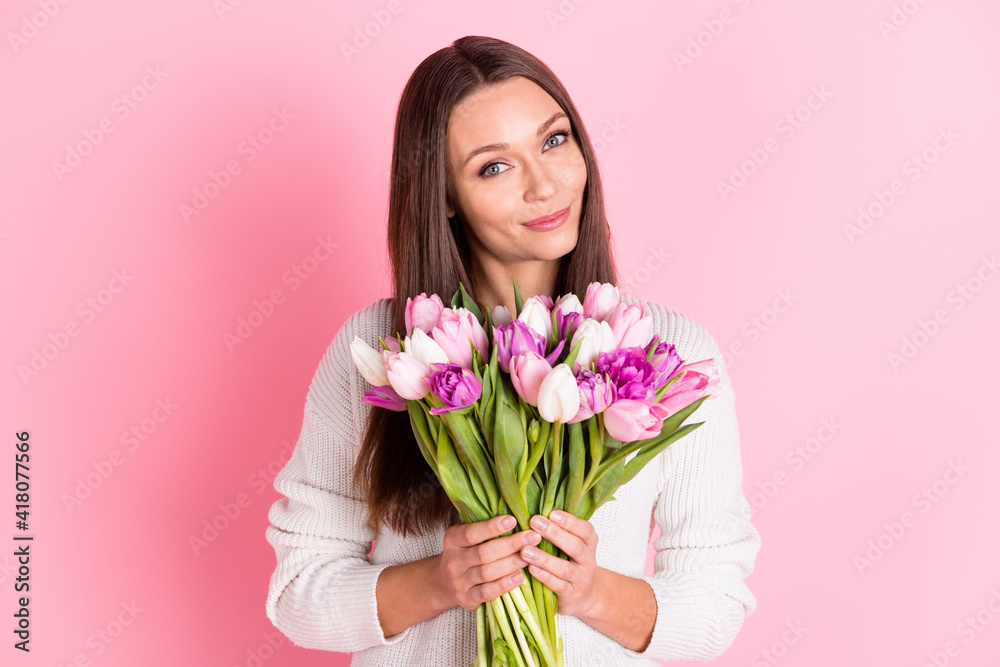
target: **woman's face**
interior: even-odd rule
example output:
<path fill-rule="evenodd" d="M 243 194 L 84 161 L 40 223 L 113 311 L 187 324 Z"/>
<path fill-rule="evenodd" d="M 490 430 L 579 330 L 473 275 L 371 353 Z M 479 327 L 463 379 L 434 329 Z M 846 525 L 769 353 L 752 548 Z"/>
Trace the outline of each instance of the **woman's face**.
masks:
<path fill-rule="evenodd" d="M 458 214 L 474 257 L 478 262 L 501 263 L 509 266 L 528 261 L 555 260 L 570 252 L 576 246 L 587 174 L 585 160 L 571 129 L 570 121 L 556 101 L 537 84 L 523 77 L 517 77 L 478 91 L 453 109 L 448 125 L 446 166 L 448 187 L 448 217 Z M 528 228 L 524 224 L 567 208 L 571 211 L 562 226 L 545 231 Z"/>

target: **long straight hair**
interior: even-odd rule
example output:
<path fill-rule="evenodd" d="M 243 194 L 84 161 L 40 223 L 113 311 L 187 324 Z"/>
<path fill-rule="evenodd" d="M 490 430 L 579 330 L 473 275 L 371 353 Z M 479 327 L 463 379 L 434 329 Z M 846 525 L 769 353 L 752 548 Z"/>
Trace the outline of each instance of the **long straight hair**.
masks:
<path fill-rule="evenodd" d="M 481 36 L 465 36 L 427 57 L 413 72 L 402 93 L 396 115 L 389 198 L 388 243 L 394 286 L 392 309 L 395 332 L 405 333 L 405 309 L 407 298 L 423 293 L 440 295 L 446 305 L 461 283 L 478 303 L 468 243 L 457 217 L 447 218 L 446 131 L 450 115 L 455 106 L 479 90 L 517 76 L 528 78 L 548 93 L 566 113 L 586 163 L 587 173 L 577 245 L 561 259 L 556 296 L 572 292 L 582 296 L 591 281 L 618 283 L 599 172 L 594 150 L 581 118 L 563 85 L 545 64 L 524 50 L 502 40 Z M 352 481 L 366 499 L 370 525 L 377 531 L 385 524 L 404 536 L 459 522 L 458 514 L 418 449 L 407 414 L 374 407 L 370 410 Z"/>

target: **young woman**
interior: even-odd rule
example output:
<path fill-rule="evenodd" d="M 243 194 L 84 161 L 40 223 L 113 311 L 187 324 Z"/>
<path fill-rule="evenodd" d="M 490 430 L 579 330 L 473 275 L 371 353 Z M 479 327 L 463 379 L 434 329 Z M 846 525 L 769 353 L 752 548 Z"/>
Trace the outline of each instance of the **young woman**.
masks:
<path fill-rule="evenodd" d="M 396 120 L 387 237 L 395 292 L 355 313 L 341 328 L 321 361 L 307 394 L 302 432 L 293 455 L 273 484 L 284 497 L 272 506 L 266 535 L 278 558 L 265 608 L 274 625 L 300 646 L 355 653 L 351 665 L 468 667 L 476 656 L 475 607 L 515 588 L 525 567 L 556 593 L 566 666 L 657 665 L 660 659 L 708 661 L 727 649 L 757 602 L 745 583 L 761 545 L 741 488 L 742 468 L 732 388 L 715 340 L 694 321 L 661 305 L 623 294 L 625 302 L 642 304 L 656 332 L 689 362 L 713 357 L 718 368 L 720 395 L 702 405 L 694 416 L 705 424 L 666 449 L 587 521 L 557 512 L 531 520 L 533 529 L 509 535 L 504 517 L 463 525 L 418 450 L 406 413 L 373 408 L 360 400 L 367 386 L 352 362 L 349 346 L 356 336 L 377 348 L 379 336 L 405 330 L 406 299 L 424 292 L 450 297 L 461 282 L 482 307 L 514 309 L 513 278 L 524 296 L 584 293 L 591 282 L 617 283 L 597 161 L 582 120 L 559 79 L 538 59 L 505 41 L 470 35 L 431 55 L 418 66 L 403 91 Z M 653 521 L 660 525 L 654 576 L 643 576 Z M 543 536 L 571 556 L 566 561 L 533 548 Z"/>

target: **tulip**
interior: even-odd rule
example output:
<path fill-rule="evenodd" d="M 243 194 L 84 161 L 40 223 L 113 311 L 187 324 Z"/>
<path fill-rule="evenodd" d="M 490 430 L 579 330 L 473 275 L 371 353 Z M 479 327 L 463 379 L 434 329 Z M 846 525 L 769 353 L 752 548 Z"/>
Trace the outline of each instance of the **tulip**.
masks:
<path fill-rule="evenodd" d="M 419 328 L 414 328 L 411 336 L 407 336 L 404 340 L 403 345 L 404 350 L 423 363 L 430 369 L 431 363 L 448 363 L 449 359 L 447 355 L 440 345 L 433 340 L 426 332 Z"/>
<path fill-rule="evenodd" d="M 552 310 L 566 315 L 573 312 L 584 314 L 583 306 L 575 293 L 569 293 L 558 298 L 554 303 Z"/>
<path fill-rule="evenodd" d="M 604 411 L 614 401 L 614 388 L 604 373 L 596 373 L 588 368 L 581 368 L 576 375 L 580 398 L 580 405 L 578 414 L 569 423 L 582 421 Z"/>
<path fill-rule="evenodd" d="M 610 326 L 607 322 L 591 319 L 587 319 L 578 327 L 571 338 L 570 349 L 574 348 L 579 341 L 583 341 L 577 355 L 575 363 L 580 364 L 581 367 L 588 368 L 597 360 L 599 354 L 603 352 L 609 352 L 615 349 L 616 343 L 614 333 Z"/>
<path fill-rule="evenodd" d="M 442 300 L 437 294 L 433 294 L 428 298 L 424 292 L 414 298 L 408 297 L 405 312 L 405 326 L 407 335 L 411 334 L 414 327 L 422 329 L 426 333 L 430 332 L 437 326 L 444 307 Z"/>
<path fill-rule="evenodd" d="M 491 310 L 491 318 L 493 325 L 498 327 L 513 321 L 510 313 L 506 306 L 498 305 Z"/>
<path fill-rule="evenodd" d="M 387 361 L 387 375 L 389 383 L 398 395 L 407 400 L 418 400 L 426 396 L 429 390 L 426 380 L 429 370 L 427 366 L 405 351 L 390 355 Z"/>
<path fill-rule="evenodd" d="M 603 322 L 619 303 L 621 299 L 619 288 L 608 283 L 593 282 L 588 287 L 583 303 L 583 314 L 587 317 Z"/>
<path fill-rule="evenodd" d="M 436 415 L 472 406 L 482 396 L 482 383 L 472 371 L 457 364 L 449 363 L 441 363 L 432 365 L 427 381 L 430 391 L 434 396 L 441 400 L 444 406 L 431 408 L 430 412 Z"/>
<path fill-rule="evenodd" d="M 377 386 L 365 392 L 362 399 L 362 402 L 394 411 L 407 411 L 407 405 L 406 400 L 400 397 L 389 384 L 382 386 Z"/>
<path fill-rule="evenodd" d="M 674 382 L 663 396 L 658 401 L 669 414 L 673 414 L 703 396 L 718 396 L 717 386 L 712 386 L 708 375 L 688 369 L 683 374 L 678 380 Z"/>
<path fill-rule="evenodd" d="M 455 363 L 467 368 L 472 368 L 472 349 L 470 345 L 470 340 L 484 361 L 488 359 L 488 341 L 485 331 L 475 315 L 465 308 L 445 308 L 442 312 L 438 325 L 432 330 L 431 334 L 435 342 L 443 349 L 451 363 Z"/>
<path fill-rule="evenodd" d="M 550 337 L 552 328 L 551 311 L 540 298 L 536 296 L 528 299 L 524 301 L 522 309 L 517 318 L 519 320 L 523 322 L 530 328 L 538 333 L 546 340 Z"/>
<path fill-rule="evenodd" d="M 546 342 L 541 335 L 527 326 L 523 321 L 515 320 L 500 327 L 494 327 L 494 345 L 497 349 L 498 365 L 505 372 L 510 372 L 510 358 L 528 351 L 532 351 L 544 356 L 550 364 L 555 363 L 566 342 L 561 340 L 551 353 L 545 356 Z"/>
<path fill-rule="evenodd" d="M 562 363 L 554 367 L 545 377 L 538 389 L 537 405 L 539 413 L 542 419 L 551 422 L 567 423 L 577 416 L 580 406 L 580 393 L 577 381 L 569 365 Z"/>
<path fill-rule="evenodd" d="M 538 393 L 542 383 L 552 369 L 551 364 L 543 357 L 534 351 L 528 351 L 510 358 L 510 370 L 511 380 L 515 390 L 520 397 L 532 406 L 538 406 Z"/>
<path fill-rule="evenodd" d="M 374 387 L 388 385 L 389 383 L 384 362 L 381 354 L 366 343 L 360 337 L 356 336 L 350 345 L 350 356 L 363 377 Z"/>
<path fill-rule="evenodd" d="M 657 375 L 655 369 L 640 348 L 631 347 L 616 349 L 606 353 L 599 354 L 595 364 L 595 371 L 606 373 L 614 386 L 616 399 L 626 399 L 655 401 L 656 381 Z"/>
<path fill-rule="evenodd" d="M 652 318 L 645 316 L 643 304 L 639 303 L 627 305 L 623 302 L 618 304 L 608 316 L 607 321 L 614 332 L 616 341 L 616 346 L 621 348 L 634 347 L 645 347 L 650 341 Z"/>
<path fill-rule="evenodd" d="M 663 386 L 672 378 L 683 363 L 673 344 L 666 343 L 655 337 L 644 349 L 647 355 L 652 354 L 649 359 L 657 374 L 657 379 L 655 385 L 657 389 Z"/>
<path fill-rule="evenodd" d="M 661 432 L 663 419 L 667 416 L 662 406 L 654 401 L 648 401 L 628 399 L 621 399 L 611 404 L 604 412 L 604 425 L 609 435 L 624 443 L 656 437 Z"/>

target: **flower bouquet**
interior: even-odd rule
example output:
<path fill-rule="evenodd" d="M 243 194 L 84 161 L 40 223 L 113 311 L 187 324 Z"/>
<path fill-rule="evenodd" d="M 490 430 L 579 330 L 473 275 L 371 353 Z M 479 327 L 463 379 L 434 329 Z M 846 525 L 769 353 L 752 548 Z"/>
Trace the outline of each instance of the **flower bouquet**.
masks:
<path fill-rule="evenodd" d="M 515 314 L 500 305 L 484 315 L 461 284 L 446 308 L 437 293 L 408 298 L 405 317 L 406 337 L 380 337 L 381 349 L 376 351 L 356 336 L 350 347 L 353 361 L 372 387 L 361 399 L 371 405 L 407 413 L 422 454 L 466 524 L 510 513 L 517 519 L 517 530 L 530 530 L 529 518 L 559 509 L 585 520 L 666 447 L 704 423 L 681 424 L 704 400 L 717 394 L 718 375 L 711 359 L 685 364 L 673 346 L 651 336 L 652 322 L 641 303 L 625 305 L 616 286 L 592 282 L 582 300 L 575 294 L 522 298 L 515 280 Z M 556 619 L 558 601 L 554 593 L 526 571 L 520 586 L 477 608 L 477 657 L 473 667 L 500 665 L 563 667 L 563 647 Z M 544 538 L 537 548 L 556 557 L 568 557 Z"/>

